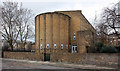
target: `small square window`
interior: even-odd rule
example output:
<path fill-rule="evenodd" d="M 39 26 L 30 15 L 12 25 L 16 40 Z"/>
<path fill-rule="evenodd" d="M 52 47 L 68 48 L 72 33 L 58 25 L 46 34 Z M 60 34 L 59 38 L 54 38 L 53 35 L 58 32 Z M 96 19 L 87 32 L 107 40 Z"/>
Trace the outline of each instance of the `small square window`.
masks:
<path fill-rule="evenodd" d="M 42 45 L 41 43 L 40 48 L 42 51 Z"/>
<path fill-rule="evenodd" d="M 49 44 L 47 44 L 47 49 L 49 49 Z"/>
<path fill-rule="evenodd" d="M 61 49 L 63 49 L 63 44 L 61 44 Z"/>
<path fill-rule="evenodd" d="M 54 44 L 54 48 L 55 50 L 57 46 L 55 45 L 57 44 Z"/>

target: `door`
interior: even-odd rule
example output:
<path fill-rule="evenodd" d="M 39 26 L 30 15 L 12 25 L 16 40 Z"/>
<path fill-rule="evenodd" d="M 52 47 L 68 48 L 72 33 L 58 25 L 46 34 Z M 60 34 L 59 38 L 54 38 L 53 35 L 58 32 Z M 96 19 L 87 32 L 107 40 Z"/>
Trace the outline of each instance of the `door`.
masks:
<path fill-rule="evenodd" d="M 44 53 L 44 61 L 50 61 L 50 54 L 48 54 Z"/>
<path fill-rule="evenodd" d="M 72 53 L 76 53 L 77 51 L 77 45 L 73 45 L 72 48 Z"/>

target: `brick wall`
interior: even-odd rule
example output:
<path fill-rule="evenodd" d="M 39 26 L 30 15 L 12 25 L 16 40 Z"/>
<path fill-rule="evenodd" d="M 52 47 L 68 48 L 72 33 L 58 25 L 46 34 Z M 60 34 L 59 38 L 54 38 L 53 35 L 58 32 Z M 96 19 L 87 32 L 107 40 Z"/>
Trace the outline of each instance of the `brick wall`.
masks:
<path fill-rule="evenodd" d="M 50 61 L 53 62 L 60 62 L 69 63 L 82 64 L 86 64 L 90 65 L 93 64 L 91 65 L 102 66 L 114 67 L 118 68 L 119 65 L 118 64 L 120 60 L 119 58 L 120 54 L 116 53 L 108 53 L 110 54 L 104 53 L 84 53 L 86 54 L 75 53 L 71 54 L 73 53 L 51 53 L 50 56 Z M 17 59 L 21 59 L 36 60 L 43 61 L 44 57 L 44 56 L 43 54 L 28 52 L 4 52 L 4 58 Z"/>
<path fill-rule="evenodd" d="M 115 53 L 111 54 L 99 53 L 87 53 L 83 54 L 77 53 L 73 54 L 69 53 L 57 54 L 59 53 L 53 53 L 55 54 L 51 54 L 51 61 L 54 62 L 61 62 L 70 63 L 85 64 L 89 64 L 87 65 L 91 64 L 89 65 L 93 64 L 91 65 L 101 66 L 116 67 L 117 69 L 118 65 L 118 54 L 113 54 Z"/>
<path fill-rule="evenodd" d="M 53 12 L 50 13 L 49 11 L 48 13 L 44 13 L 36 16 L 35 21 L 36 25 L 35 23 L 35 45 L 37 49 L 35 50 L 38 52 L 44 53 L 42 52 L 44 52 L 44 48 L 47 48 L 47 44 L 49 45 L 49 49 L 46 50 L 46 53 L 55 52 L 68 52 L 68 50 L 66 50 L 66 45 L 69 45 L 69 28 L 70 24 L 69 20 L 70 22 L 70 17 L 61 13 Z M 63 44 L 63 48 L 65 48 L 61 50 L 61 44 Z M 56 44 L 56 49 L 54 49 L 54 44 Z M 43 49 L 40 49 L 40 47 L 41 45 Z"/>
<path fill-rule="evenodd" d="M 78 53 L 84 53 L 88 50 L 86 50 L 86 46 L 90 46 L 94 45 L 95 38 L 95 34 L 93 34 L 93 32 L 89 30 L 85 30 L 87 31 L 78 31 L 77 34 L 78 38 L 77 36 L 77 47 Z M 92 50 L 91 49 L 91 51 L 92 51 Z"/>
<path fill-rule="evenodd" d="M 42 60 L 42 62 L 44 58 L 43 54 L 31 52 L 4 52 L 4 58 L 17 59 L 22 59 L 35 60 Z"/>

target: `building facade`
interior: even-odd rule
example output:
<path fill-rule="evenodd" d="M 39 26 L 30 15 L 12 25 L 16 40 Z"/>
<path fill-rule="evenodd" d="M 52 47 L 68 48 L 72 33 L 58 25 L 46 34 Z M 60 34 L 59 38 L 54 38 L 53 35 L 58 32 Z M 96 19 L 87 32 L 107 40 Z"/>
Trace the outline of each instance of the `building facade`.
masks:
<path fill-rule="evenodd" d="M 79 46 L 80 39 L 78 38 L 85 39 L 84 37 L 80 38 L 82 37 L 78 36 L 80 34 L 84 34 L 84 36 L 88 36 L 87 35 L 83 33 L 86 33 L 81 31 L 88 31 L 92 33 L 92 34 L 89 35 L 94 36 L 95 34 L 95 30 L 91 24 L 89 22 L 84 16 L 81 11 L 81 10 L 78 11 L 59 11 L 44 13 L 40 14 L 35 17 L 35 41 L 36 51 L 42 53 L 61 52 L 59 53 L 68 52 L 73 52 L 71 53 L 81 52 L 81 50 L 86 50 L 85 49 L 85 47 L 89 45 L 85 44 L 82 43 L 86 42 L 90 42 L 91 41 L 83 40 L 80 44 Z M 84 52 L 86 51 L 82 51 Z"/>
<path fill-rule="evenodd" d="M 110 45 L 114 47 L 120 47 L 120 35 L 119 37 L 115 34 L 110 34 L 108 37 L 107 41 L 108 45 Z"/>

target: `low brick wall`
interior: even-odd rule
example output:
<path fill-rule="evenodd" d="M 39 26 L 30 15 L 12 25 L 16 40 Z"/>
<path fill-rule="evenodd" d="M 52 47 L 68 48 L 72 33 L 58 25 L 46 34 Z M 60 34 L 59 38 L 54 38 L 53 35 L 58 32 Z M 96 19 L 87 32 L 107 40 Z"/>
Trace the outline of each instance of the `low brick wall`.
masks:
<path fill-rule="evenodd" d="M 43 61 L 44 59 L 44 55 L 42 54 L 37 53 L 33 52 L 4 52 L 4 58 L 17 59 L 22 59 L 35 60 L 39 60 Z"/>
<path fill-rule="evenodd" d="M 51 55 L 51 61 L 56 62 L 63 62 L 70 63 L 85 64 L 91 64 L 89 65 L 93 64 L 91 65 L 101 66 L 105 66 L 118 68 L 118 65 L 119 61 L 118 63 L 119 56 L 118 58 L 119 54 L 114 53 L 110 54 L 112 53 L 108 54 L 104 53 L 88 53 L 82 54 L 78 53 L 74 54 L 69 53 L 57 54 L 59 53 L 54 53 L 52 54 Z"/>
<path fill-rule="evenodd" d="M 59 62 L 70 63 L 83 64 L 87 64 L 91 65 L 92 63 L 92 65 L 101 66 L 105 66 L 118 68 L 118 64 L 120 60 L 119 57 L 120 59 L 120 54 L 116 53 L 109 53 L 111 54 L 103 53 L 84 53 L 86 54 L 75 53 L 71 54 L 73 53 L 51 53 L 50 56 L 50 61 L 53 62 Z M 43 61 L 44 59 L 44 55 L 39 53 L 29 52 L 4 52 L 4 58 L 18 59 L 22 59 L 35 60 Z"/>
<path fill-rule="evenodd" d="M 56 53 L 52 53 L 50 56 L 50 60 L 53 62 L 63 62 L 76 63 L 80 62 L 83 56 L 83 54 L 80 54 L 76 53 L 78 54 L 66 53 L 61 53 L 63 54 Z"/>

